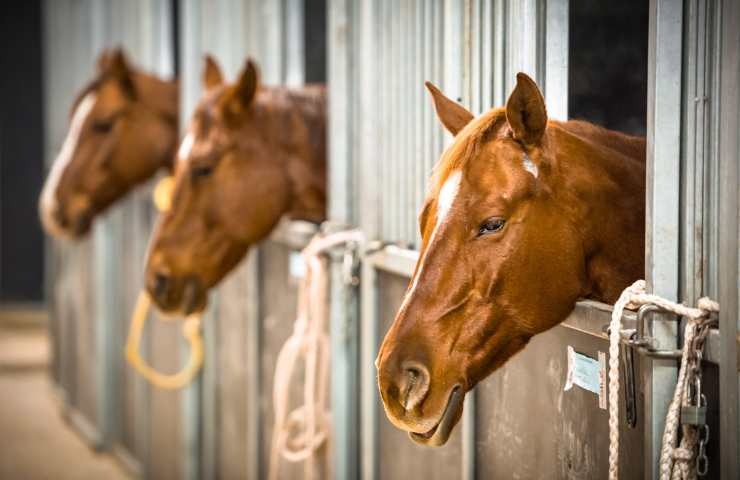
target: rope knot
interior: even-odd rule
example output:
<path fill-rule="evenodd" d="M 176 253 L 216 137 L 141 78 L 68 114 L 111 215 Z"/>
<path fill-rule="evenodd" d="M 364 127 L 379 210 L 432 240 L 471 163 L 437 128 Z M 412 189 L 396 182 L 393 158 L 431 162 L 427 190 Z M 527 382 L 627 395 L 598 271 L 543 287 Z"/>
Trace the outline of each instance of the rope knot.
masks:
<path fill-rule="evenodd" d="M 692 449 L 683 447 L 678 447 L 673 450 L 672 456 L 675 461 L 686 462 L 691 462 L 694 458 L 694 454 Z"/>
<path fill-rule="evenodd" d="M 703 297 L 698 300 L 697 304 L 697 308 L 705 312 L 706 316 L 708 316 L 712 313 L 719 312 L 720 307 L 718 302 L 714 301 L 707 297 Z"/>

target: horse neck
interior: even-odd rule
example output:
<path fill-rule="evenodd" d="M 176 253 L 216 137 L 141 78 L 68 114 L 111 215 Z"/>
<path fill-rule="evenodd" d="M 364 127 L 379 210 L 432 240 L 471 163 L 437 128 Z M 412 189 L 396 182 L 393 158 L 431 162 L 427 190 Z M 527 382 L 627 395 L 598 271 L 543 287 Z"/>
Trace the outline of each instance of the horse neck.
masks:
<path fill-rule="evenodd" d="M 179 83 L 175 80 L 169 81 L 161 79 L 149 74 L 137 72 L 133 77 L 138 99 L 142 104 L 149 108 L 162 118 L 172 130 L 174 140 L 177 136 L 179 116 Z M 175 140 L 171 146 L 171 148 L 159 161 L 162 166 L 171 168 L 174 155 L 177 145 Z"/>
<path fill-rule="evenodd" d="M 583 295 L 612 303 L 626 286 L 644 275 L 645 162 L 645 142 L 643 138 L 633 137 L 604 129 L 582 122 L 566 122 L 548 130 L 550 144 L 555 146 L 555 169 L 562 177 L 558 180 L 562 187 L 556 196 L 560 198 L 562 211 L 573 216 L 572 220 L 582 236 L 585 257 L 586 277 Z"/>
<path fill-rule="evenodd" d="M 265 87 L 261 88 L 255 104 L 255 114 L 258 124 L 263 125 L 265 136 L 273 151 L 277 152 L 286 173 L 290 187 L 290 202 L 285 213 L 295 219 L 319 222 L 325 219 L 326 201 L 326 97 L 324 88 L 320 86 L 311 86 L 298 89 L 290 89 L 282 87 Z"/>

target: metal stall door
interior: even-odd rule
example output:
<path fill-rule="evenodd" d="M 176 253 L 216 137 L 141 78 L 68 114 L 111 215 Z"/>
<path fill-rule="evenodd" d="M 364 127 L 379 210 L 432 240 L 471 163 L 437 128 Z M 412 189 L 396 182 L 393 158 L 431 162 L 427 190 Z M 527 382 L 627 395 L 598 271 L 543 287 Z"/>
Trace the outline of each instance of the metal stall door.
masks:
<path fill-rule="evenodd" d="M 98 353 L 95 347 L 96 327 L 94 320 L 94 242 L 88 239 L 77 245 L 48 241 L 47 270 L 51 331 L 57 384 L 62 393 L 65 416 L 91 445 L 100 445 L 102 429 L 99 423 L 98 394 L 96 387 L 95 367 Z M 45 105 L 46 165 L 51 166 L 64 139 L 68 125 L 68 111 L 77 92 L 87 81 L 93 71 L 94 50 L 91 46 L 91 24 L 93 20 L 89 2 L 47 2 L 43 4 L 44 25 Z"/>
<path fill-rule="evenodd" d="M 145 382 L 126 367 L 123 361 L 123 348 L 128 317 L 141 284 L 144 254 L 153 219 L 148 185 L 138 189 L 96 221 L 91 237 L 80 245 L 67 245 L 55 248 L 57 268 L 53 273 L 54 282 L 52 339 L 60 368 L 59 383 L 65 395 L 71 420 L 97 448 L 111 448 L 131 472 L 144 475 L 151 472 L 146 466 L 150 452 L 162 458 L 168 458 L 156 448 L 158 443 L 151 436 L 168 430 L 152 427 L 152 415 L 163 422 L 172 400 L 158 401 L 158 394 L 147 389 Z M 134 2 L 92 2 L 49 1 L 44 3 L 47 50 L 47 121 L 50 137 L 47 147 L 47 160 L 53 158 L 67 125 L 66 113 L 75 95 L 95 74 L 94 61 L 104 48 L 123 46 L 129 60 L 137 67 L 170 79 L 174 63 L 171 2 L 164 0 L 142 0 Z M 160 331 L 151 326 L 149 333 L 161 338 L 157 351 L 166 356 L 168 338 L 176 338 L 174 331 Z M 159 443 L 177 444 L 169 439 Z M 157 403 L 166 405 L 157 411 Z"/>
<path fill-rule="evenodd" d="M 177 393 L 161 391 L 151 386 L 126 363 L 123 354 L 130 316 L 143 282 L 143 267 L 148 241 L 156 216 L 151 200 L 154 181 L 150 181 L 136 189 L 101 218 L 94 228 L 96 268 L 96 320 L 99 327 L 97 345 L 100 360 L 97 366 L 97 382 L 100 395 L 101 424 L 105 429 L 105 444 L 131 473 L 148 478 L 175 477 L 179 471 L 176 461 L 181 432 L 173 406 L 181 401 Z M 131 63 L 136 67 L 165 79 L 173 79 L 175 58 L 172 2 L 165 0 L 138 0 L 134 2 L 97 2 L 93 5 L 95 17 L 93 31 L 96 54 L 104 48 L 122 47 Z M 146 329 L 145 354 L 156 368 L 175 370 L 179 364 L 177 356 L 179 329 L 174 325 L 155 321 L 148 323 Z"/>
<path fill-rule="evenodd" d="M 198 391 L 193 390 L 182 413 L 184 422 L 190 422 L 190 449 L 187 453 L 188 478 L 264 478 L 267 474 L 273 417 L 272 402 L 272 382 L 276 357 L 282 345 L 292 332 L 297 298 L 296 258 L 315 231 L 315 226 L 299 222 L 284 221 L 263 245 L 252 248 L 247 257 L 223 282 L 211 296 L 208 316 L 204 320 L 206 359 Z M 183 56 L 182 103 L 183 118 L 188 120 L 200 96 L 203 54 L 209 53 L 223 66 L 226 82 L 233 82 L 249 56 L 255 60 L 260 70 L 260 80 L 267 86 L 282 85 L 301 86 L 306 80 L 319 81 L 323 80 L 323 22 L 314 20 L 323 16 L 324 2 L 308 0 L 224 0 L 207 4 L 195 1 L 183 1 L 180 33 Z M 294 466 L 283 464 L 280 471 L 287 479 L 301 471 Z M 291 391 L 292 400 L 300 400 L 301 391 Z"/>

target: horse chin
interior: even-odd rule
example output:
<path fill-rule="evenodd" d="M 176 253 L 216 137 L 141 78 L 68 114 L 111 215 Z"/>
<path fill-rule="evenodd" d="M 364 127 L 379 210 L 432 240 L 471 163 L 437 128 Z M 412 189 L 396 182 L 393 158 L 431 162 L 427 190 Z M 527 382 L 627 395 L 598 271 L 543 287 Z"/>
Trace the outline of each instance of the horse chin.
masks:
<path fill-rule="evenodd" d="M 180 294 L 170 295 L 166 299 L 158 298 L 152 293 L 151 294 L 157 309 L 164 317 L 172 318 L 202 314 L 208 305 L 207 290 L 201 287 L 200 282 L 194 278 L 190 278 L 185 283 Z"/>
<path fill-rule="evenodd" d="M 409 432 L 410 438 L 415 442 L 422 445 L 438 447 L 443 445 L 447 442 L 452 431 L 459 421 L 462 415 L 463 407 L 463 402 L 465 394 L 459 385 L 452 390 L 444 411 L 436 425 L 431 429 L 425 433 Z"/>
<path fill-rule="evenodd" d="M 92 214 L 84 213 L 80 215 L 72 221 L 62 224 L 58 217 L 49 211 L 49 207 L 42 206 L 39 211 L 41 223 L 43 228 L 46 233 L 58 239 L 73 241 L 77 241 L 86 237 L 90 233 L 93 218 Z"/>

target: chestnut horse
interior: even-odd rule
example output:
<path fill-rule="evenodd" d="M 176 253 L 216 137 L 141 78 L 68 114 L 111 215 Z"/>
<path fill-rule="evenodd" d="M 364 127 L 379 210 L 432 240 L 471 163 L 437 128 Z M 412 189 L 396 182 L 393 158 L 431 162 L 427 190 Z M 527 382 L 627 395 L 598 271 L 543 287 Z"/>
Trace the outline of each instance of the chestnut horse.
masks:
<path fill-rule="evenodd" d="M 284 215 L 297 219 L 319 222 L 325 218 L 326 189 L 326 95 L 324 86 L 308 86 L 297 89 L 259 86 L 257 69 L 253 61 L 248 61 L 234 84 L 224 84 L 220 68 L 207 56 L 202 79 L 204 93 L 194 113 L 175 160 L 175 182 L 171 209 L 162 216 L 153 236 L 146 267 L 146 288 L 160 309 L 169 312 L 191 313 L 204 310 L 207 300 L 207 290 L 217 284 L 245 255 L 249 247 L 267 236 Z"/>
<path fill-rule="evenodd" d="M 579 297 L 614 302 L 622 290 L 644 274 L 645 141 L 581 121 L 558 122 L 547 119 L 544 100 L 535 83 L 521 72 L 505 108 L 492 109 L 477 118 L 428 83 L 440 121 L 455 137 L 435 169 L 426 202 L 419 218 L 422 240 L 420 255 L 408 292 L 382 344 L 377 359 L 379 389 L 388 418 L 420 444 L 443 445 L 461 416 L 464 394 L 522 349 L 533 336 L 558 324 L 569 315 Z"/>
<path fill-rule="evenodd" d="M 47 233 L 60 237 L 79 238 L 88 232 L 94 218 L 135 186 L 149 178 L 161 167 L 169 166 L 177 143 L 178 103 L 178 87 L 176 83 L 161 80 L 132 68 L 120 49 L 103 52 L 98 59 L 96 76 L 82 91 L 74 102 L 68 134 L 46 180 L 39 201 L 39 212 L 42 223 Z"/>

